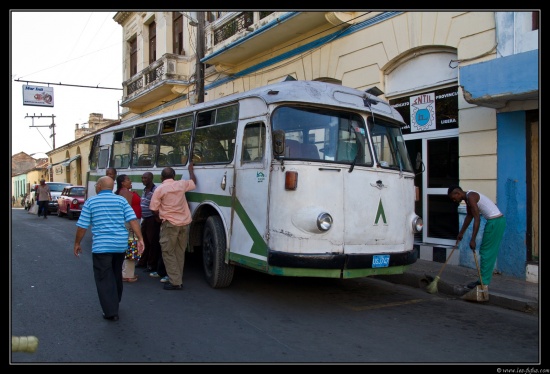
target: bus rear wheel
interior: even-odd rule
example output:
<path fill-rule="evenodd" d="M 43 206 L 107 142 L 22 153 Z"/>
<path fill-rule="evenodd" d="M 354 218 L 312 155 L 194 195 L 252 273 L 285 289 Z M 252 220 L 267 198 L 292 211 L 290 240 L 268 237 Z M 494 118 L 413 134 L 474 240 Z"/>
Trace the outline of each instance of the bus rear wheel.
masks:
<path fill-rule="evenodd" d="M 224 260 L 226 245 L 226 238 L 223 224 L 219 216 L 211 216 L 206 221 L 203 236 L 202 250 L 203 260 L 203 266 L 206 279 L 212 288 L 221 288 L 228 287 L 232 281 L 234 273 L 234 265 L 225 264 Z"/>

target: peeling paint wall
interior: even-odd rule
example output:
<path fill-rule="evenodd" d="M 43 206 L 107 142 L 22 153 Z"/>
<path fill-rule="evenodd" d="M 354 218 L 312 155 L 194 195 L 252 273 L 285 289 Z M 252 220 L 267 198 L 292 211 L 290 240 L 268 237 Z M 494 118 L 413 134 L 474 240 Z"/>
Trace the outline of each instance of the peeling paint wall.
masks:
<path fill-rule="evenodd" d="M 526 273 L 527 248 L 526 243 L 527 217 L 527 205 L 526 146 L 525 112 L 520 111 L 497 114 L 498 133 L 497 146 L 499 158 L 497 168 L 498 177 L 497 190 L 497 204 L 506 217 L 507 224 L 499 255 L 497 259 L 497 269 L 504 274 L 524 278 Z"/>

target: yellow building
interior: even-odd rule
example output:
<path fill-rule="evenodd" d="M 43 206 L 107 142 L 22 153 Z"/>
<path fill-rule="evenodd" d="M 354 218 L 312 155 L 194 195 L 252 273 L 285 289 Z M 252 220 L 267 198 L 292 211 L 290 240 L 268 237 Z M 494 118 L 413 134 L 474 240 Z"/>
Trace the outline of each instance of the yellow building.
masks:
<path fill-rule="evenodd" d="M 120 123 L 120 120 L 110 119 L 104 119 L 102 114 L 98 113 L 90 113 L 87 126 L 75 124 L 75 140 L 46 153 L 49 158 L 49 163 L 47 167 L 49 172 L 49 181 L 70 183 L 74 185 L 84 185 L 86 182 L 86 176 L 89 169 L 88 158 L 94 133 L 107 127 Z"/>

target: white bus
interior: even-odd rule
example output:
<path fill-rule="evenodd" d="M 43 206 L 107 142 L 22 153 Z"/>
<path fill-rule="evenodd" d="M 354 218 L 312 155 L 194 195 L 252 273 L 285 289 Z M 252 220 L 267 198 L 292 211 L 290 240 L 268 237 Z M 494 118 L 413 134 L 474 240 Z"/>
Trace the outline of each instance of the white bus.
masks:
<path fill-rule="evenodd" d="M 284 81 L 154 116 L 132 120 L 104 130 L 94 137 L 89 160 L 88 191 L 94 193 L 93 185 L 105 172 L 107 167 L 115 167 L 119 174 L 129 174 L 135 188 L 142 185 L 141 176 L 146 171 L 153 172 L 155 183 L 160 183 L 161 170 L 168 166 L 176 170 L 176 179 L 189 178 L 187 168 L 189 157 L 193 160 L 197 183 L 196 189 L 187 193 L 193 219 L 187 252 L 201 251 L 206 280 L 214 288 L 229 287 L 236 267 L 244 267 L 272 275 L 301 277 L 350 278 L 402 273 L 418 259 L 414 247 L 414 235 L 422 230 L 422 220 L 414 211 L 416 192 L 413 169 L 401 132 L 402 116 L 386 102 L 365 92 L 339 85 L 312 81 Z"/>

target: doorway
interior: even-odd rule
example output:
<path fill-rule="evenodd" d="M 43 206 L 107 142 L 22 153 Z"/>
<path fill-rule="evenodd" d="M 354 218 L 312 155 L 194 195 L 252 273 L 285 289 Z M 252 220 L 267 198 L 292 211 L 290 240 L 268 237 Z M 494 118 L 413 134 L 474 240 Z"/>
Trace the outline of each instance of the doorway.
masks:
<path fill-rule="evenodd" d="M 419 187 L 420 193 L 420 199 L 415 204 L 415 212 L 424 219 L 424 230 L 414 238 L 418 242 L 446 245 L 453 245 L 458 234 L 459 224 L 459 217 L 457 207 L 447 196 L 448 186 L 459 183 L 458 142 L 458 136 L 452 136 L 445 134 L 432 132 L 423 134 L 424 137 L 418 137 L 410 139 L 414 136 L 405 137 L 408 153 L 415 167 L 415 186 Z"/>

